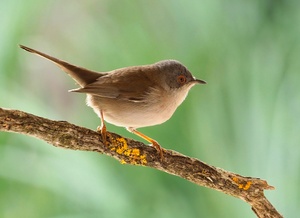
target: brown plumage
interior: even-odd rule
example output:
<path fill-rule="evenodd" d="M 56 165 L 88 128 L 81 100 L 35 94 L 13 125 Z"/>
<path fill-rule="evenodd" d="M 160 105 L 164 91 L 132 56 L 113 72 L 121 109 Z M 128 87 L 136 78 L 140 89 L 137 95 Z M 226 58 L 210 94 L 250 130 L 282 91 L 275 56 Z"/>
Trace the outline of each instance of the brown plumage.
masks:
<path fill-rule="evenodd" d="M 34 53 L 53 62 L 74 79 L 79 84 L 80 88 L 69 90 L 72 92 L 87 93 L 87 105 L 93 108 L 100 118 L 102 124 L 100 128 L 104 143 L 106 139 L 106 128 L 104 120 L 115 125 L 124 127 L 131 132 L 132 132 L 152 143 L 155 148 L 160 152 L 161 157 L 163 157 L 163 150 L 158 143 L 154 140 L 137 131 L 136 128 L 156 125 L 167 121 L 173 114 L 178 106 L 182 103 L 191 87 L 196 84 L 205 84 L 205 81 L 197 79 L 179 62 L 174 60 L 166 60 L 148 65 L 127 67 L 114 70 L 107 72 L 97 72 L 88 70 L 71 64 L 48 55 L 28 47 L 20 45 L 21 48 L 29 52 Z"/>

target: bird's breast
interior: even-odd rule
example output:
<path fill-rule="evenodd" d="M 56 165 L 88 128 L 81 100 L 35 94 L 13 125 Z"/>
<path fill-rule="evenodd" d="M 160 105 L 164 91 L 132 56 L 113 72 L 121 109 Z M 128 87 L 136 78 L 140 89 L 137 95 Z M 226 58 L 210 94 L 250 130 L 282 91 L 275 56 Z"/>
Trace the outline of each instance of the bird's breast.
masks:
<path fill-rule="evenodd" d="M 117 126 L 138 128 L 156 125 L 163 123 L 171 118 L 178 106 L 182 103 L 186 96 L 187 92 L 168 91 L 156 89 L 152 89 L 148 94 L 143 101 L 137 102 L 123 100 L 110 98 L 104 98 L 97 96 L 91 95 L 87 95 L 87 102 L 88 106 L 92 107 L 96 113 L 100 116 L 100 110 L 104 111 L 103 112 L 105 121 L 106 121 Z"/>

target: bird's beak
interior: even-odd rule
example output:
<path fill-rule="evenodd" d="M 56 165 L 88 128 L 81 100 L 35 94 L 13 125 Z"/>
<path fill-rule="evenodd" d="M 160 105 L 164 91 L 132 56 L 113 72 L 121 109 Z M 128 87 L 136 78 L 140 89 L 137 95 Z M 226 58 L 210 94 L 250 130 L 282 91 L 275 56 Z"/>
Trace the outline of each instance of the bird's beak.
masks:
<path fill-rule="evenodd" d="M 200 84 L 206 84 L 206 81 L 194 78 L 194 81 L 193 82 Z"/>

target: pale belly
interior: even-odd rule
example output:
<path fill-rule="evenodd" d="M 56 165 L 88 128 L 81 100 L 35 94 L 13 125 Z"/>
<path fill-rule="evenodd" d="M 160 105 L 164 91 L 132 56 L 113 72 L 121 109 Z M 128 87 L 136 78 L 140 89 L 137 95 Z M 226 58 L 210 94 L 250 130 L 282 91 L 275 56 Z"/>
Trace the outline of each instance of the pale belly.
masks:
<path fill-rule="evenodd" d="M 113 124 L 117 126 L 137 128 L 156 125 L 163 123 L 169 119 L 173 114 L 177 108 L 185 98 L 186 94 L 179 99 L 177 95 L 173 95 L 163 98 L 158 97 L 153 101 L 149 101 L 152 103 L 136 102 L 132 102 L 119 100 L 115 99 L 103 98 L 96 96 L 87 95 L 87 105 L 93 108 L 96 113 L 100 118 L 100 110 L 102 110 L 104 116 L 104 120 L 109 123 Z"/>

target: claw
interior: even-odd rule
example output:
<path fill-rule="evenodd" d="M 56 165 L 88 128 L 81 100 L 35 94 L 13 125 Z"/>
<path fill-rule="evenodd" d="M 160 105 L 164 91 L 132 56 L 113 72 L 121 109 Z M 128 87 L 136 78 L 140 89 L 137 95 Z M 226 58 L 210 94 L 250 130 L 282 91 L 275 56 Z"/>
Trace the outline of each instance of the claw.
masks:
<path fill-rule="evenodd" d="M 156 150 L 157 150 L 160 155 L 160 159 L 162 162 L 163 158 L 163 152 L 166 150 L 162 148 L 157 141 L 147 136 L 133 128 L 129 127 L 128 126 L 127 130 L 137 135 L 142 138 L 151 143 Z"/>

